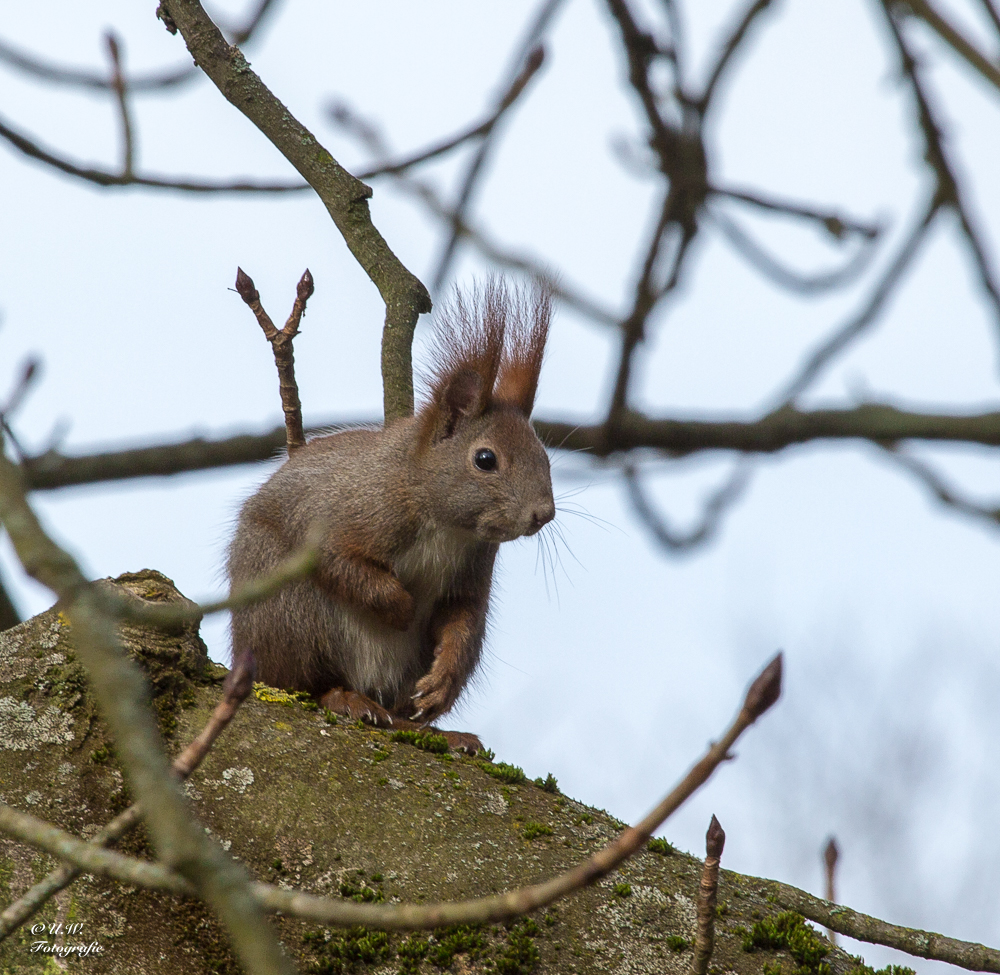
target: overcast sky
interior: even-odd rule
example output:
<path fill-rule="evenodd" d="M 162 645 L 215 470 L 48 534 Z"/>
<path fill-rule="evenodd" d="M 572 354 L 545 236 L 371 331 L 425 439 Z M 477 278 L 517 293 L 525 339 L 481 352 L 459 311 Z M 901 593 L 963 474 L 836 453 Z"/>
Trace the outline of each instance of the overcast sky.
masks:
<path fill-rule="evenodd" d="M 841 846 L 840 897 L 857 910 L 987 943 L 999 944 L 1000 669 L 1000 534 L 936 505 L 925 490 L 863 445 L 805 446 L 759 462 L 749 490 L 713 542 L 683 559 L 663 553 L 631 512 L 615 472 L 578 457 L 554 453 L 561 559 L 550 568 L 535 538 L 503 546 L 489 654 L 479 682 L 444 725 L 474 731 L 503 758 L 535 776 L 553 772 L 566 793 L 633 822 L 664 793 L 730 719 L 747 682 L 779 647 L 786 651 L 786 695 L 708 786 L 665 826 L 664 836 L 698 853 L 712 812 L 728 832 L 724 865 L 821 892 L 820 850 L 832 832 Z M 0 391 L 9 388 L 25 355 L 40 355 L 45 373 L 15 422 L 27 445 L 42 450 L 55 434 L 63 451 L 274 427 L 281 420 L 273 362 L 258 327 L 231 287 L 238 264 L 251 274 L 272 317 L 283 319 L 305 266 L 317 281 L 295 357 L 307 423 L 379 415 L 381 302 L 314 196 L 208 199 L 138 190 L 102 191 L 29 162 L 0 145 Z M 712 119 L 710 149 L 716 178 L 882 221 L 889 228 L 873 267 L 849 290 L 811 301 L 774 289 L 709 229 L 642 357 L 635 402 L 655 416 L 755 416 L 808 352 L 855 308 L 914 216 L 930 181 L 876 5 L 855 0 L 788 0 L 760 24 Z M 546 66 L 513 115 L 473 212 L 501 242 L 534 255 L 611 308 L 624 308 L 655 182 L 622 167 L 610 145 L 642 138 L 612 23 L 595 0 L 567 0 L 548 37 Z M 488 107 L 533 6 L 525 2 L 322 3 L 285 2 L 247 53 L 267 84 L 346 166 L 361 169 L 366 156 L 328 123 L 324 108 L 337 96 L 379 123 L 394 148 L 414 149 L 475 119 Z M 834 367 L 804 402 L 851 404 L 865 397 L 942 410 L 999 408 L 997 336 L 960 237 L 949 218 L 940 220 L 880 327 Z M 239 504 L 274 467 L 263 466 L 35 495 L 46 522 L 95 578 L 150 566 L 165 572 L 193 599 L 217 594 L 224 548 Z M 151 96 L 137 102 L 139 167 L 157 174 L 294 177 L 275 149 L 206 82 L 173 97 Z M 135 70 L 184 62 L 183 44 L 154 20 L 155 3 L 0 2 L 4 39 L 71 65 L 104 66 L 103 30 L 114 25 Z M 923 37 L 953 153 L 994 256 L 1000 230 L 1000 98 Z M 117 120 L 109 100 L 42 85 L 0 69 L 0 116 L 78 161 L 117 165 Z M 558 309 L 536 413 L 595 420 L 606 401 L 617 344 L 609 331 Z M 439 229 L 405 196 L 378 182 L 371 205 L 375 223 L 405 264 L 427 281 L 441 246 Z M 653 495 L 673 524 L 693 523 L 705 493 L 727 476 L 731 457 L 651 463 Z M 786 261 L 808 272 L 839 265 L 848 253 L 808 229 L 728 209 Z M 997 497 L 996 452 L 942 448 L 922 452 L 974 497 Z M 685 5 L 693 73 L 701 78 L 718 29 L 738 6 L 703 0 Z M 23 614 L 46 608 L 49 595 L 23 577 L 4 541 L 1 568 Z M 213 657 L 227 657 L 226 620 L 213 618 L 202 628 Z M 469 283 L 488 266 L 465 250 L 454 278 Z M 975 2 L 952 6 L 970 32 L 982 30 Z M 447 192 L 458 170 L 449 159 L 428 175 Z M 865 947 L 878 965 L 900 956 Z"/>

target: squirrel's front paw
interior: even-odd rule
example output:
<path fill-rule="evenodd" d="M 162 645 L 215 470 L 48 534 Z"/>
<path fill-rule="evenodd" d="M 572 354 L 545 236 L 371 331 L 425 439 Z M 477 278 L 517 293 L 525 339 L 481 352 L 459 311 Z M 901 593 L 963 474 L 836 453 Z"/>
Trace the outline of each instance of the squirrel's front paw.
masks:
<path fill-rule="evenodd" d="M 319 705 L 334 713 L 355 720 L 361 720 L 377 726 L 390 726 L 394 723 L 391 714 L 384 708 L 363 694 L 341 688 L 333 688 L 319 698 Z"/>
<path fill-rule="evenodd" d="M 436 659 L 429 673 L 416 684 L 416 692 L 412 698 L 416 711 L 410 720 L 429 722 L 451 709 L 460 694 L 464 681 L 464 675 L 458 673 L 448 666 L 446 658 L 443 654 Z"/>

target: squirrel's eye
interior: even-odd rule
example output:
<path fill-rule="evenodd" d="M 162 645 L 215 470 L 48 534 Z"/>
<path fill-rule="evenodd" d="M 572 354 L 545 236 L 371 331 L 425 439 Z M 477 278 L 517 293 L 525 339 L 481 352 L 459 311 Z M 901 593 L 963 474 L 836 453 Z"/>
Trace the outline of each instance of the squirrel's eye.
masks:
<path fill-rule="evenodd" d="M 497 465 L 497 458 L 495 454 L 491 449 L 483 448 L 476 451 L 474 458 L 474 462 L 477 468 L 483 471 L 492 471 L 496 469 Z"/>

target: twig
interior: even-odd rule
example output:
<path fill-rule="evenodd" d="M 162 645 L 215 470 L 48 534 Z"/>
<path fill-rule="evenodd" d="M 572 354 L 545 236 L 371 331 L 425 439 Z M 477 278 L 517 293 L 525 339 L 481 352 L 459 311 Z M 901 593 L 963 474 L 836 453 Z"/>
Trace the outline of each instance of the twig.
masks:
<path fill-rule="evenodd" d="M 971 209 L 964 197 L 959 180 L 945 150 L 945 141 L 941 125 L 925 92 L 918 64 L 908 47 L 888 0 L 882 0 L 890 32 L 898 48 L 901 72 L 908 82 L 916 104 L 919 125 L 925 141 L 925 160 L 933 171 L 937 184 L 937 198 L 941 204 L 951 207 L 958 217 L 962 231 L 979 273 L 982 286 L 993 309 L 996 329 L 1000 332 L 1000 284 L 996 281 L 979 234 L 975 227 Z"/>
<path fill-rule="evenodd" d="M 376 286 L 387 308 L 382 339 L 382 370 L 385 422 L 413 414 L 412 339 L 419 314 L 432 310 L 428 290 L 396 257 L 372 222 L 368 202 L 372 189 L 348 173 L 262 82 L 238 49 L 230 46 L 197 0 L 162 0 L 158 9 L 182 35 L 193 57 L 225 97 L 250 120 L 314 188 L 356 259 Z"/>
<path fill-rule="evenodd" d="M 839 851 L 835 839 L 831 836 L 824 850 L 823 856 L 825 872 L 825 898 L 829 903 L 837 903 L 836 892 L 836 868 L 839 856 Z M 827 935 L 832 944 L 837 945 L 836 933 L 828 927 Z"/>
<path fill-rule="evenodd" d="M 1000 90 L 1000 66 L 989 59 L 957 28 L 926 0 L 906 0 L 902 7 L 927 24 L 962 58 L 990 83 Z M 1000 22 L 996 19 L 996 11 L 992 9 L 992 5 L 987 4 L 987 10 L 992 13 L 995 24 L 1000 31 Z"/>
<path fill-rule="evenodd" d="M 981 4 L 997 32 L 1000 36 L 1000 11 L 992 0 L 981 0 Z"/>
<path fill-rule="evenodd" d="M 932 932 L 896 925 L 823 900 L 803 891 L 776 881 L 761 880 L 760 893 L 786 909 L 796 911 L 805 918 L 847 937 L 900 950 L 916 957 L 942 961 L 973 971 L 1000 973 L 1000 950 L 952 938 Z"/>
<path fill-rule="evenodd" d="M 501 922 L 526 914 L 599 880 L 637 852 L 641 851 L 656 828 L 710 777 L 719 764 L 731 758 L 730 750 L 744 731 L 775 703 L 781 694 L 782 658 L 779 652 L 749 687 L 739 714 L 718 742 L 711 744 L 702 759 L 693 766 L 683 780 L 636 827 L 630 827 L 586 861 L 549 881 L 490 897 L 433 904 L 372 905 L 337 901 L 259 883 L 253 885 L 254 897 L 264 909 L 337 926 L 361 925 L 387 930 L 430 929 L 453 924 Z M 63 831 L 18 812 L 6 820 L 19 837 L 71 862 L 86 856 L 87 870 L 136 883 L 136 860 L 108 851 L 96 851 L 88 844 Z M 157 864 L 146 872 L 142 882 L 149 886 L 176 890 L 177 874 Z"/>
<path fill-rule="evenodd" d="M 788 201 L 778 200 L 755 191 L 726 187 L 710 186 L 709 191 L 710 195 L 728 198 L 770 211 L 786 214 L 819 223 L 835 238 L 842 239 L 848 234 L 856 234 L 872 239 L 880 235 L 881 229 L 878 224 L 868 223 L 844 217 L 837 213 L 817 209 Z"/>
<path fill-rule="evenodd" d="M 7 421 L 17 411 L 25 396 L 39 376 L 40 370 L 40 361 L 32 357 L 25 361 L 18 378 L 5 403 L 0 408 L 0 420 Z"/>
<path fill-rule="evenodd" d="M 623 470 L 624 480 L 633 508 L 646 527 L 661 545 L 674 552 L 686 552 L 711 539 L 720 526 L 723 514 L 737 502 L 748 485 L 752 472 L 748 463 L 740 462 L 720 488 L 711 494 L 705 502 L 701 518 L 694 528 L 684 533 L 674 531 L 654 509 L 642 490 L 637 469 L 632 465 L 626 465 Z"/>
<path fill-rule="evenodd" d="M 725 842 L 725 832 L 713 814 L 706 836 L 706 856 L 700 881 L 697 905 L 697 930 L 694 955 L 691 969 L 692 975 L 706 975 L 714 947 L 715 939 L 715 930 L 714 926 L 720 862 Z"/>
<path fill-rule="evenodd" d="M 121 174 L 123 179 L 131 180 L 134 175 L 134 134 L 128 104 L 128 96 L 129 90 L 122 71 L 120 42 L 114 33 L 110 31 L 104 36 L 112 66 L 111 85 L 117 101 L 122 132 L 122 167 Z"/>
<path fill-rule="evenodd" d="M 907 236 L 900 250 L 877 283 L 862 308 L 809 355 L 797 374 L 776 397 L 781 405 L 791 405 L 816 379 L 826 366 L 867 330 L 874 322 L 918 252 L 941 205 L 936 195 L 928 204 L 916 226 Z"/>
<path fill-rule="evenodd" d="M 992 507 L 975 503 L 955 493 L 932 468 L 901 448 L 898 444 L 881 444 L 884 454 L 923 483 L 942 504 L 968 516 L 983 520 L 995 527 L 1000 524 L 1000 506 Z"/>
<path fill-rule="evenodd" d="M 491 114 L 481 121 L 457 134 L 430 147 L 412 154 L 398 161 L 374 167 L 357 174 L 358 178 L 364 180 L 384 175 L 399 175 L 416 166 L 445 154 L 469 141 L 489 135 L 507 110 L 522 93 L 531 79 L 544 62 L 544 49 L 539 45 L 532 51 L 519 74 Z M 342 106 L 338 104 L 330 113 L 334 121 L 340 121 Z"/>
<path fill-rule="evenodd" d="M 292 973 L 289 963 L 252 897 L 244 871 L 213 842 L 191 818 L 165 756 L 141 672 L 122 650 L 113 622 L 73 559 L 47 536 L 27 502 L 19 470 L 0 451 L 0 516 L 23 566 L 30 575 L 55 593 L 74 631 L 76 650 L 86 670 L 135 794 L 144 807 L 145 820 L 155 849 L 165 865 L 176 867 L 220 917 L 229 932 L 235 950 L 250 974 Z"/>
<path fill-rule="evenodd" d="M 543 0 L 542 5 L 526 33 L 513 59 L 513 68 L 510 73 L 510 80 L 502 87 L 506 90 L 497 103 L 497 122 L 505 114 L 537 69 L 531 67 L 533 61 L 537 60 L 540 67 L 542 55 L 539 43 L 544 33 L 563 0 Z M 460 237 L 459 226 L 464 219 L 470 205 L 476 184 L 482 172 L 492 146 L 493 137 L 497 127 L 495 122 L 483 137 L 465 172 L 456 201 L 452 209 L 455 219 L 448 239 L 437 262 L 436 269 L 432 277 L 432 290 L 437 294 L 447 279 Z"/>
<path fill-rule="evenodd" d="M 790 269 L 771 255 L 734 221 L 720 211 L 709 209 L 705 210 L 725 237 L 738 253 L 761 274 L 780 286 L 804 296 L 816 295 L 846 285 L 858 277 L 869 264 L 872 253 L 871 244 L 875 238 L 867 238 L 857 251 L 841 268 L 831 271 L 807 274 Z"/>
<path fill-rule="evenodd" d="M 154 176 L 125 176 L 105 170 L 83 167 L 55 155 L 13 128 L 0 119 L 0 136 L 24 154 L 69 175 L 103 187 L 143 186 L 148 188 L 207 194 L 222 193 L 260 193 L 264 194 L 298 192 L 310 189 L 307 183 L 237 181 L 221 182 L 200 181 Z"/>
<path fill-rule="evenodd" d="M 172 768 L 181 779 L 185 779 L 197 768 L 221 733 L 228 726 L 242 702 L 248 697 L 252 688 L 254 673 L 254 663 L 246 657 L 235 660 L 233 668 L 225 678 L 222 698 L 199 735 L 173 760 Z M 0 942 L 34 915 L 50 898 L 73 882 L 83 871 L 83 864 L 59 866 L 5 909 L 0 916 Z M 141 805 L 133 804 L 110 822 L 90 840 L 90 845 L 97 847 L 111 846 L 135 826 L 141 818 Z"/>
<path fill-rule="evenodd" d="M 39 79 L 50 83 L 99 91 L 114 91 L 114 85 L 105 74 L 81 69 L 66 68 L 50 64 L 14 47 L 5 41 L 0 40 L 0 61 Z M 127 78 L 128 89 L 134 94 L 158 93 L 202 76 L 197 67 L 187 64 L 175 68 Z M 275 0 L 259 0 L 257 6 L 243 26 L 223 29 L 233 44 L 240 46 L 247 44 L 253 38 Z"/>
<path fill-rule="evenodd" d="M 286 428 L 286 444 L 289 454 L 305 445 L 300 398 L 294 372 L 293 339 L 298 333 L 299 325 L 308 300 L 314 290 L 314 282 L 310 270 L 306 269 L 297 286 L 295 303 L 284 327 L 279 331 L 273 324 L 260 302 L 259 295 L 251 278 L 238 268 L 236 280 L 236 289 L 245 303 L 251 308 L 272 348 L 279 377 L 279 387 Z"/>
<path fill-rule="evenodd" d="M 721 78 L 754 22 L 762 14 L 771 6 L 772 0 L 754 0 L 734 27 L 723 44 L 707 81 L 702 95 L 697 100 L 696 104 L 701 116 L 706 114 Z"/>
<path fill-rule="evenodd" d="M 605 457 L 639 448 L 657 449 L 675 457 L 706 451 L 722 450 L 749 453 L 776 453 L 794 445 L 822 440 L 861 440 L 879 444 L 902 440 L 1000 445 L 1000 412 L 973 414 L 904 411 L 888 404 L 868 403 L 850 409 L 836 410 L 801 410 L 791 407 L 776 410 L 756 420 L 705 420 L 650 417 L 630 409 L 622 416 L 610 441 L 604 424 L 542 418 L 532 421 L 541 439 L 558 449 Z M 53 490 L 67 487 L 145 477 L 162 477 L 271 460 L 286 440 L 283 425 L 263 434 L 240 434 L 216 440 L 194 439 L 145 447 L 73 456 L 50 453 L 28 458 L 24 472 L 25 484 L 32 490 Z M 331 422 L 306 429 L 306 435 L 323 432 L 343 423 Z"/>

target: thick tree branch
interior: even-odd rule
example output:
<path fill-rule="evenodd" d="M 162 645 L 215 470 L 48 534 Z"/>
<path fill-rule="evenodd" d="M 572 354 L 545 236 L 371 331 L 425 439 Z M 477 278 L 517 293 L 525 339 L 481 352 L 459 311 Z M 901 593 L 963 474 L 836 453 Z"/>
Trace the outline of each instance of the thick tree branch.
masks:
<path fill-rule="evenodd" d="M 717 743 L 711 743 L 704 756 L 691 768 L 681 782 L 636 826 L 627 828 L 618 837 L 581 864 L 548 881 L 495 896 L 464 901 L 422 905 L 373 905 L 336 901 L 260 883 L 253 884 L 254 898 L 263 908 L 338 926 L 362 925 L 387 930 L 431 929 L 454 924 L 503 922 L 533 911 L 601 879 L 631 856 L 644 849 L 652 833 L 704 783 L 724 761 L 732 757 L 729 751 L 742 734 L 777 701 L 781 693 L 782 657 L 779 652 L 751 684 L 738 715 Z M 100 850 L 56 827 L 0 804 L 0 828 L 27 842 L 96 873 L 175 892 L 190 892 L 179 873 L 161 864 L 151 864 L 110 851 Z"/>
<path fill-rule="evenodd" d="M 788 406 L 756 420 L 712 420 L 652 418 L 631 410 L 624 414 L 612 441 L 606 440 L 605 427 L 552 419 L 535 419 L 535 429 L 553 449 L 587 452 L 594 456 L 606 456 L 639 448 L 658 449 L 673 455 L 686 455 L 708 450 L 732 450 L 748 453 L 774 453 L 798 444 L 822 440 L 864 440 L 881 444 L 909 440 L 1000 445 L 1000 412 L 976 414 L 937 414 L 902 410 L 887 404 L 867 404 L 850 409 L 803 411 Z M 152 446 L 76 456 L 50 453 L 30 459 L 24 472 L 25 484 L 33 491 L 144 477 L 158 477 L 272 460 L 285 444 L 285 430 L 283 425 L 263 434 L 241 434 L 217 440 L 195 439 Z M 333 423 L 307 429 L 307 434 L 327 432 Z"/>
<path fill-rule="evenodd" d="M 159 10 L 168 24 L 180 31 L 193 57 L 228 101 L 252 121 L 316 191 L 356 259 L 379 290 L 386 307 L 382 345 L 385 422 L 413 413 L 412 338 L 419 314 L 430 311 L 432 305 L 425 286 L 398 260 L 372 222 L 367 202 L 372 190 L 345 170 L 272 93 L 250 67 L 239 48 L 230 46 L 197 0 L 162 0 Z"/>

